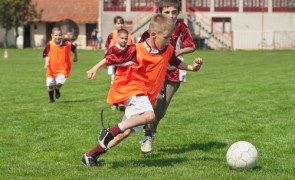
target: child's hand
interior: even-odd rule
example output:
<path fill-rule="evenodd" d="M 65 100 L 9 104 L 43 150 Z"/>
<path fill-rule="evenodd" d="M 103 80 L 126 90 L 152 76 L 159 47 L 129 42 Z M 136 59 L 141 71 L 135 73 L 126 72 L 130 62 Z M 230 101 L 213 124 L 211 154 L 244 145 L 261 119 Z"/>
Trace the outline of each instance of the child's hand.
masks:
<path fill-rule="evenodd" d="M 193 63 L 193 71 L 197 71 L 202 67 L 200 66 L 204 63 L 203 62 L 202 58 L 196 58 Z"/>
<path fill-rule="evenodd" d="M 97 73 L 96 69 L 93 68 L 91 69 L 89 71 L 88 70 L 86 74 L 87 74 L 88 79 L 93 79 L 96 75 L 96 71 Z"/>
<path fill-rule="evenodd" d="M 73 59 L 74 62 L 77 62 L 78 60 L 79 59 L 75 56 Z"/>
<path fill-rule="evenodd" d="M 47 69 L 49 65 L 49 63 L 47 61 L 44 66 L 45 69 Z"/>

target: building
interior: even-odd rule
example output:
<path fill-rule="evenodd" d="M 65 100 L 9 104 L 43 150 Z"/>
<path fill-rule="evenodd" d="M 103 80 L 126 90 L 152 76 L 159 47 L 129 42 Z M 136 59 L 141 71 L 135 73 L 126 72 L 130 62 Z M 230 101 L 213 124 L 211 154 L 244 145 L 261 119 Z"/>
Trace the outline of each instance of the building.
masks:
<path fill-rule="evenodd" d="M 178 17 L 187 24 L 191 31 L 196 44 L 198 48 L 215 49 L 243 49 L 247 50 L 258 49 L 295 49 L 295 0 L 180 0 L 182 11 Z M 102 35 L 102 39 L 105 40 L 108 34 L 114 29 L 113 22 L 113 18 L 117 15 L 122 16 L 125 20 L 126 29 L 133 35 L 135 41 L 147 28 L 151 17 L 155 11 L 155 6 L 154 1 L 150 0 L 66 0 L 61 2 L 52 0 L 32 0 L 38 3 L 38 10 L 43 9 L 44 11 L 41 21 L 34 21 L 28 26 L 24 28 L 18 40 L 18 47 L 44 47 L 45 43 L 50 37 L 50 29 L 57 23 L 64 25 L 71 24 L 71 34 L 79 32 L 79 35 L 73 39 L 79 48 L 86 48 L 91 45 L 90 34 L 93 29 L 97 27 Z"/>
<path fill-rule="evenodd" d="M 69 31 L 73 35 L 75 35 L 74 42 L 81 48 L 86 48 L 91 45 L 91 32 L 97 28 L 98 20 L 98 10 L 99 0 L 66 0 L 62 1 L 54 0 L 32 0 L 32 2 L 37 4 L 37 11 L 43 10 L 42 16 L 40 20 L 35 20 L 26 26 L 19 28 L 19 35 L 16 46 L 19 48 L 25 48 L 29 47 L 34 48 L 39 48 L 44 47 L 46 42 L 51 38 L 51 29 L 57 24 L 65 31 Z M 14 34 L 13 32 L 9 32 L 9 45 L 13 47 Z M 4 31 L 0 29 L 0 36 L 2 36 Z"/>
<path fill-rule="evenodd" d="M 189 27 L 192 33 L 198 48 L 221 49 L 244 49 L 248 50 L 253 49 L 295 49 L 295 0 L 180 0 L 182 11 L 180 17 Z M 140 35 L 147 27 L 150 18 L 154 9 L 154 5 L 152 1 L 138 0 L 123 0 L 109 1 L 99 1 L 100 22 L 99 24 L 103 37 L 106 37 L 112 26 L 112 18 L 119 14 L 124 17 L 127 23 L 127 29 L 136 37 Z"/>

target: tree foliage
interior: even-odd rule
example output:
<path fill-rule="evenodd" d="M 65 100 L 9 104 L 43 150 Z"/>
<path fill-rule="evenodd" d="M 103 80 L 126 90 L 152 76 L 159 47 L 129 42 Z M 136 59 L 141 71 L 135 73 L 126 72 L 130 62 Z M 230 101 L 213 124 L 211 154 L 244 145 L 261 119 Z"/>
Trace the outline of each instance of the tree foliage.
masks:
<path fill-rule="evenodd" d="M 32 0 L 1 0 L 0 3 L 0 24 L 5 30 L 4 47 L 7 48 L 8 44 L 7 38 L 9 30 L 14 29 L 15 31 L 15 43 L 16 45 L 16 40 L 19 35 L 18 32 L 18 27 L 25 25 L 30 22 L 34 19 L 40 19 L 43 11 L 37 12 L 36 7 L 37 4 L 32 2 Z"/>

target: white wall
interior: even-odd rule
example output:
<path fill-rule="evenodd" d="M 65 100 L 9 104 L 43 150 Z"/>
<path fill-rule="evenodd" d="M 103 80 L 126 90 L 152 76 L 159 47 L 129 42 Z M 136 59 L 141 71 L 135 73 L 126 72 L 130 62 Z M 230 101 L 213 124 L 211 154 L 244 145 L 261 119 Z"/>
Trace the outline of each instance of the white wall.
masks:
<path fill-rule="evenodd" d="M 8 39 L 8 47 L 15 45 L 14 39 L 15 41 L 15 35 L 14 30 L 10 30 L 8 34 L 7 41 Z M 4 46 L 3 42 L 4 44 L 5 30 L 5 29 L 1 27 L 0 28 L 0 47 L 3 47 Z"/>
<path fill-rule="evenodd" d="M 194 13 L 199 22 L 206 28 L 211 30 L 211 17 L 227 17 L 231 18 L 231 25 L 226 25 L 231 27 L 231 31 L 233 32 L 233 49 L 273 49 L 291 49 L 295 47 L 295 41 L 290 41 L 295 39 L 295 13 L 274 13 L 268 12 L 264 13 L 248 12 L 243 13 L 235 12 L 212 13 L 208 12 L 209 13 Z M 199 31 L 199 27 L 195 24 L 191 32 L 198 33 Z M 215 27 L 215 31 L 221 31 L 218 23 Z"/>
<path fill-rule="evenodd" d="M 44 47 L 46 42 L 46 27 L 45 23 L 33 23 L 31 26 L 31 47 L 33 48 L 40 47 Z"/>

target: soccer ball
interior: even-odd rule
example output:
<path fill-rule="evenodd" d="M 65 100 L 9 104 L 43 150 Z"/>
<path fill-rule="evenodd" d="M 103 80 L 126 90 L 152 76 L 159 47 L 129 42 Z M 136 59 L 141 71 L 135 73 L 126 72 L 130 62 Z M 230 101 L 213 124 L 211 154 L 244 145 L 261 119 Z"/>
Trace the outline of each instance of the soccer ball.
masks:
<path fill-rule="evenodd" d="M 228 150 L 226 156 L 228 166 L 233 169 L 252 169 L 256 167 L 256 164 L 258 160 L 258 154 L 256 148 L 250 143 L 246 141 L 238 141 L 231 145 Z"/>

